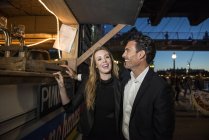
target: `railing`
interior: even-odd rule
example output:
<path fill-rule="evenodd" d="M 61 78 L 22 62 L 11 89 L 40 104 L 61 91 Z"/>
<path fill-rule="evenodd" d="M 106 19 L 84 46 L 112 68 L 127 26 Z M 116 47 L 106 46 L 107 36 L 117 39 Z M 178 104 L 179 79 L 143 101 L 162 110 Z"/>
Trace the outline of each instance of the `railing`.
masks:
<path fill-rule="evenodd" d="M 209 81 L 204 81 L 204 90 L 209 92 Z"/>
<path fill-rule="evenodd" d="M 151 37 L 152 38 L 157 40 L 159 39 L 163 40 L 162 39 L 166 40 L 166 39 L 170 40 L 168 39 L 182 40 L 180 39 L 186 40 L 184 39 L 191 40 L 198 40 L 205 39 L 209 40 L 209 37 L 207 32 L 142 32 L 142 33 Z"/>

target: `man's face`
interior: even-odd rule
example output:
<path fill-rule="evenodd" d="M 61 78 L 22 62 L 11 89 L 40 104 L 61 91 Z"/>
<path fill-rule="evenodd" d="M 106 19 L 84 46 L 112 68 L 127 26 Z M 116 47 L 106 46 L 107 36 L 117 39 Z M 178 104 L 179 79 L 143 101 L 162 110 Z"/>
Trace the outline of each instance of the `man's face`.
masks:
<path fill-rule="evenodd" d="M 124 65 L 124 67 L 131 70 L 137 66 L 139 66 L 140 60 L 140 50 L 138 53 L 136 49 L 136 44 L 138 44 L 134 41 L 129 41 L 125 47 L 125 50 L 122 56 L 125 60 Z"/>

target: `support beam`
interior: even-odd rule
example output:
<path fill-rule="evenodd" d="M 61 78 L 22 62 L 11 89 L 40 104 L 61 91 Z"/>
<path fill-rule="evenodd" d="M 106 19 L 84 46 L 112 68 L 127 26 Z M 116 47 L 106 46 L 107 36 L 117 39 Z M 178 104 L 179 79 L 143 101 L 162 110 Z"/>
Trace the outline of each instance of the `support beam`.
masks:
<path fill-rule="evenodd" d="M 190 40 L 192 41 L 186 40 L 154 40 L 154 43 L 157 51 L 189 51 L 209 51 L 209 40 Z M 117 52 L 117 53 L 120 52 L 120 53 L 124 51 L 124 47 L 123 49 L 120 44 L 120 40 L 119 40 L 116 42 L 108 43 L 108 46 L 107 46 L 110 51 L 114 53 Z"/>
<path fill-rule="evenodd" d="M 155 15 L 152 17 L 150 17 L 151 21 L 151 25 L 154 26 L 158 25 L 163 17 L 166 17 L 166 14 L 175 1 L 176 0 L 164 0 L 164 2 L 163 0 L 161 4 L 158 5 L 162 5 L 161 6 L 156 14 L 157 15 Z"/>
<path fill-rule="evenodd" d="M 103 37 L 90 48 L 83 54 L 77 59 L 77 66 L 78 66 L 88 58 L 94 51 L 96 49 L 99 47 L 101 47 L 103 45 L 116 34 L 127 25 L 124 24 L 119 24 L 115 27 Z"/>
<path fill-rule="evenodd" d="M 191 15 L 193 16 L 188 16 L 188 20 L 189 20 L 191 26 L 196 26 L 200 24 L 202 22 L 208 18 L 205 16 L 197 16 Z"/>

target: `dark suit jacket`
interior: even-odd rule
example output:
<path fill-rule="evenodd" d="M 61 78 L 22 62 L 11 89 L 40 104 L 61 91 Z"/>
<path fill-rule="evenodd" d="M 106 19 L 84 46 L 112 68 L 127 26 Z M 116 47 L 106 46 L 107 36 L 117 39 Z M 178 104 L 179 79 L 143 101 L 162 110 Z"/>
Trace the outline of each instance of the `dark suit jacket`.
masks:
<path fill-rule="evenodd" d="M 129 132 L 130 140 L 171 140 L 174 129 L 174 106 L 173 95 L 172 91 L 170 87 L 165 80 L 160 77 L 154 72 L 151 70 L 149 70 L 144 79 L 139 89 L 134 102 L 133 105 L 131 114 L 130 119 L 129 128 Z M 127 83 L 130 78 L 131 77 L 127 78 L 129 77 L 123 79 L 122 83 L 122 87 L 124 88 L 126 83 Z"/>

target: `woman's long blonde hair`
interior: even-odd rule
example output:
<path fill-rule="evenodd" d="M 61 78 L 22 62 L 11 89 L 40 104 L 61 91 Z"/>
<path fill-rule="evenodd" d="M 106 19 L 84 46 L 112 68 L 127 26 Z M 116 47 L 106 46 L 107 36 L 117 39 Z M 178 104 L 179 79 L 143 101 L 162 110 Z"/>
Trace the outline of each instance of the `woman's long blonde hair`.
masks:
<path fill-rule="evenodd" d="M 97 79 L 98 81 L 100 77 L 98 69 L 96 67 L 95 57 L 95 53 L 100 50 L 104 50 L 108 52 L 110 56 L 112 63 L 111 75 L 117 77 L 118 79 L 118 71 L 119 69 L 117 65 L 114 61 L 114 59 L 112 55 L 108 49 L 104 47 L 99 47 L 99 48 L 95 50 L 91 58 L 91 63 L 89 67 L 89 77 L 86 84 L 85 88 L 86 100 L 86 104 L 88 109 L 94 109 L 94 105 L 96 94 L 95 92 L 97 84 L 96 85 Z"/>

